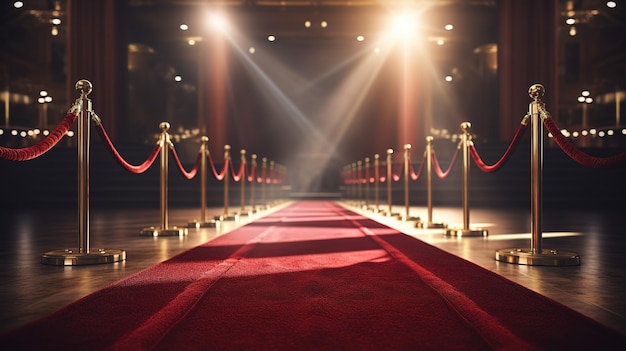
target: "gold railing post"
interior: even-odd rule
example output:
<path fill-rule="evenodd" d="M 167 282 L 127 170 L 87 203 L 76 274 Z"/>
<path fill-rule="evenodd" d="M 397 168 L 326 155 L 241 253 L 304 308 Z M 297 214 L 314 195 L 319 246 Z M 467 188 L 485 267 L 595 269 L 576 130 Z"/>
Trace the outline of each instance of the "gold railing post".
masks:
<path fill-rule="evenodd" d="M 79 80 L 74 87 L 82 93 L 73 108 L 77 108 L 77 132 L 78 146 L 77 151 L 78 167 L 78 200 L 78 247 L 45 252 L 41 257 L 41 264 L 64 266 L 85 265 L 119 262 L 126 259 L 126 252 L 122 250 L 100 249 L 90 249 L 89 235 L 90 237 L 89 210 L 90 200 L 89 196 L 90 148 L 90 123 L 93 118 L 98 118 L 93 115 L 92 102 L 88 97 L 92 90 L 92 84 L 87 80 Z"/>
<path fill-rule="evenodd" d="M 266 195 L 266 190 L 267 170 L 267 158 L 263 156 L 262 161 L 262 174 L 261 195 L 261 199 L 263 203 L 264 208 L 267 208 L 268 206 Z"/>
<path fill-rule="evenodd" d="M 378 213 L 380 210 L 379 205 L 380 207 L 380 198 L 379 194 L 380 190 L 379 188 L 380 184 L 380 168 L 379 170 L 380 162 L 380 155 L 375 153 L 374 158 L 374 165 L 375 187 L 375 205 L 374 212 Z"/>
<path fill-rule="evenodd" d="M 247 150 L 244 149 L 240 150 L 241 159 L 240 161 L 243 166 L 243 170 L 242 175 L 240 179 L 241 184 L 240 187 L 240 202 L 241 204 L 239 216 L 246 216 L 250 214 L 249 211 L 246 211 L 245 207 L 245 186 L 246 178 L 247 180 L 245 169 L 246 171 L 246 163 L 247 165 L 246 156 L 246 151 Z"/>
<path fill-rule="evenodd" d="M 207 188 L 206 184 L 207 180 L 207 159 L 209 155 L 208 143 L 209 139 L 206 135 L 201 137 L 200 160 L 200 175 L 201 191 L 200 189 L 201 197 L 201 205 L 200 220 L 198 221 L 194 220 L 189 222 L 187 226 L 189 228 L 194 228 L 217 227 L 219 224 L 219 222 L 213 219 L 207 221 Z"/>
<path fill-rule="evenodd" d="M 469 148 L 471 141 L 471 135 L 469 131 L 471 124 L 470 122 L 463 122 L 460 126 L 463 132 L 462 137 L 463 165 L 463 189 L 462 200 L 463 222 L 463 228 L 451 228 L 446 230 L 446 235 L 453 236 L 488 236 L 488 230 L 476 228 L 472 229 L 470 228 L 469 209 L 469 173 L 470 161 Z"/>
<path fill-rule="evenodd" d="M 432 144 L 434 139 L 432 136 L 426 136 L 426 147 L 425 154 L 427 182 L 427 221 L 425 222 L 420 221 L 416 222 L 416 227 L 425 229 L 434 228 L 446 228 L 447 224 L 439 222 L 433 222 L 432 188 L 432 152 L 433 148 Z"/>
<path fill-rule="evenodd" d="M 496 250 L 496 260 L 509 263 L 529 265 L 556 266 L 567 266 L 580 265 L 580 258 L 578 254 L 571 252 L 560 251 L 555 249 L 543 249 L 542 244 L 542 177 L 543 155 L 543 130 L 542 111 L 544 111 L 544 105 L 540 98 L 546 93 L 544 87 L 540 84 L 534 84 L 529 89 L 528 93 L 533 100 L 529 105 L 529 110 L 528 114 L 531 125 L 531 214 L 531 247 L 527 249 L 516 248 Z"/>
<path fill-rule="evenodd" d="M 179 228 L 174 226 L 170 229 L 168 222 L 168 172 L 169 164 L 168 157 L 170 149 L 173 148 L 173 144 L 168 133 L 171 125 L 167 122 L 161 122 L 159 127 L 162 131 L 158 142 L 160 146 L 160 201 L 161 223 L 159 228 L 152 227 L 144 228 L 140 233 L 140 235 L 153 236 L 182 236 L 187 234 L 187 230 L 184 228 Z"/>
<path fill-rule="evenodd" d="M 223 209 L 223 214 L 214 218 L 215 220 L 226 221 L 239 219 L 237 215 L 229 215 L 229 195 L 230 191 L 229 186 L 229 180 L 230 176 L 229 167 L 232 165 L 231 160 L 230 152 L 231 146 L 227 144 L 224 147 L 224 166 L 225 168 L 223 181 L 224 181 Z"/>
<path fill-rule="evenodd" d="M 410 164 L 410 154 L 411 144 L 405 144 L 404 147 L 404 193 L 405 213 L 400 219 L 404 221 L 418 221 L 421 219 L 418 217 L 414 217 L 410 215 L 409 186 L 410 174 L 409 170 Z"/>
<path fill-rule="evenodd" d="M 396 216 L 399 214 L 392 211 L 392 192 L 393 174 L 392 165 L 393 167 L 392 159 L 393 149 L 387 149 L 386 154 L 387 154 L 386 158 L 387 174 L 387 197 L 388 209 L 385 215 L 388 217 Z"/>
<path fill-rule="evenodd" d="M 356 162 L 356 166 L 357 184 L 357 194 L 356 196 L 358 205 L 361 206 L 362 201 L 363 197 L 362 192 L 362 160 L 361 162 L 360 160 Z"/>
<path fill-rule="evenodd" d="M 371 191 L 370 190 L 370 159 L 369 157 L 365 157 L 364 162 L 365 166 L 365 197 L 364 201 L 365 201 L 363 208 L 367 209 L 369 208 L 370 196 Z"/>
<path fill-rule="evenodd" d="M 256 196 L 255 189 L 255 185 L 257 181 L 257 177 L 256 173 L 257 167 L 257 155 L 252 153 L 251 158 L 251 174 L 252 178 L 250 192 L 250 199 L 251 211 L 252 213 L 256 213 L 256 205 L 255 201 Z"/>
<path fill-rule="evenodd" d="M 269 197 L 271 205 L 272 203 L 273 205 L 276 200 L 275 195 L 275 189 L 276 185 L 275 180 L 275 166 L 276 166 L 274 161 L 270 161 L 269 173 L 269 177 L 270 181 L 269 184 Z"/>

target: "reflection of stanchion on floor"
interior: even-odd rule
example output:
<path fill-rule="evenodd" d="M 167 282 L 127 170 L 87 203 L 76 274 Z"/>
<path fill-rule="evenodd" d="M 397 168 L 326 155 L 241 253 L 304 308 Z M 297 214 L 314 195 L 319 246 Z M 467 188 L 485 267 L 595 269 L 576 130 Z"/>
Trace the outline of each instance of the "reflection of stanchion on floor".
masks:
<path fill-rule="evenodd" d="M 489 232 L 485 229 L 477 228 L 470 228 L 469 209 L 469 165 L 469 145 L 471 141 L 471 135 L 469 132 L 471 125 L 470 121 L 461 123 L 461 128 L 463 131 L 462 139 L 463 155 L 463 195 L 462 199 L 463 215 L 463 228 L 448 228 L 446 231 L 446 235 L 451 236 L 465 237 L 478 236 L 487 236 Z"/>
<path fill-rule="evenodd" d="M 410 156 L 410 152 L 411 144 L 405 144 L 404 147 L 405 151 L 404 156 L 404 181 L 405 179 L 404 186 L 405 184 L 404 190 L 405 210 L 405 214 L 400 216 L 399 219 L 403 221 L 419 221 L 421 217 L 412 216 L 410 215 L 409 192 L 409 176 Z"/>
<path fill-rule="evenodd" d="M 392 165 L 393 167 L 392 159 L 393 149 L 387 149 L 386 153 L 387 155 L 386 160 L 387 174 L 386 178 L 387 184 L 387 202 L 388 208 L 386 212 L 383 212 L 383 215 L 387 217 L 398 217 L 400 213 L 392 212 L 392 190 L 393 174 Z"/>
<path fill-rule="evenodd" d="M 81 91 L 80 101 L 76 101 L 79 105 L 77 133 L 78 143 L 78 196 L 79 216 L 78 220 L 79 228 L 79 244 L 77 248 L 49 251 L 44 253 L 41 258 L 41 264 L 65 266 L 98 264 L 119 262 L 126 259 L 126 252 L 123 250 L 111 249 L 90 249 L 89 244 L 89 161 L 90 139 L 90 121 L 92 117 L 92 105 L 91 101 L 87 96 L 92 92 L 92 86 L 90 82 L 86 80 L 81 80 L 76 83 L 76 89 Z"/>
<path fill-rule="evenodd" d="M 167 132 L 171 125 L 167 122 L 161 122 L 159 126 L 162 131 L 159 141 L 160 147 L 160 198 L 161 220 L 161 227 L 149 227 L 141 230 L 140 235 L 145 236 L 183 236 L 188 233 L 187 229 L 174 226 L 169 227 L 168 220 L 168 154 L 170 149 L 173 145 Z"/>
<path fill-rule="evenodd" d="M 229 214 L 229 177 L 228 166 L 229 168 L 231 163 L 230 156 L 230 151 L 231 145 L 224 145 L 224 164 L 223 166 L 225 170 L 224 175 L 224 196 L 223 200 L 224 204 L 224 211 L 222 215 L 214 217 L 215 220 L 224 221 L 230 221 L 237 220 L 239 216 L 235 215 Z"/>
<path fill-rule="evenodd" d="M 530 87 L 529 92 L 530 97 L 535 100 L 529 104 L 529 114 L 531 126 L 531 213 L 532 217 L 531 224 L 531 247 L 523 249 L 521 248 L 509 248 L 496 251 L 496 260 L 509 263 L 528 265 L 553 266 L 571 266 L 580 265 L 580 258 L 578 254 L 554 249 L 544 249 L 542 242 L 542 176 L 543 154 L 543 125 L 540 116 L 540 111 L 543 106 L 541 99 L 545 92 L 544 87 L 540 84 L 535 84 Z"/>
<path fill-rule="evenodd" d="M 209 155 L 208 145 L 207 144 L 209 139 L 205 136 L 201 136 L 201 147 L 200 154 L 201 152 L 200 166 L 201 188 L 201 207 L 200 220 L 194 220 L 189 222 L 187 226 L 189 228 L 214 228 L 219 227 L 220 222 L 213 219 L 207 220 L 207 202 L 206 195 L 207 191 L 206 187 L 207 177 L 207 171 L 206 162 Z"/>
<path fill-rule="evenodd" d="M 426 139 L 426 152 L 427 188 L 427 222 L 419 221 L 414 225 L 418 228 L 426 229 L 437 228 L 446 228 L 447 224 L 440 222 L 434 222 L 432 219 L 433 212 L 432 201 L 432 147 L 433 137 L 429 135 Z"/>

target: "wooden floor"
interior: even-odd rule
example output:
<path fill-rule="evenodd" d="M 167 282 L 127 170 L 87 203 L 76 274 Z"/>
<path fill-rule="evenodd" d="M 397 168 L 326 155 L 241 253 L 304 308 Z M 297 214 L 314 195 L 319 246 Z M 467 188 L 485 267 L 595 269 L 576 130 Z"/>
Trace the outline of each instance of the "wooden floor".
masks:
<path fill-rule="evenodd" d="M 6 331 L 52 312 L 111 283 L 204 242 L 281 208 L 291 202 L 284 201 L 250 216 L 242 216 L 239 221 L 225 221 L 219 229 L 213 228 L 190 229 L 185 236 L 155 237 L 139 235 L 142 229 L 153 226 L 161 227 L 160 209 L 92 209 L 90 213 L 89 246 L 92 251 L 100 248 L 126 251 L 127 258 L 124 262 L 81 266 L 59 266 L 41 264 L 43 252 L 78 247 L 78 211 L 64 209 L 4 211 L 0 218 L 0 250 L 2 258 L 0 272 L 0 332 Z M 541 217 L 543 222 L 542 241 L 543 248 L 574 252 L 580 255 L 580 266 L 528 266 L 495 261 L 495 251 L 507 248 L 531 248 L 530 219 L 530 210 L 516 208 L 472 209 L 469 213 L 471 228 L 487 229 L 487 237 L 458 237 L 446 235 L 444 229 L 417 229 L 413 220 L 401 220 L 364 209 L 358 204 L 347 201 L 339 201 L 342 205 L 491 270 L 574 309 L 614 329 L 626 333 L 626 269 L 623 264 L 626 254 L 622 216 L 619 212 L 598 209 L 543 212 Z M 176 208 L 168 210 L 168 225 L 185 227 L 190 222 L 200 218 L 200 210 L 195 208 Z M 445 223 L 450 227 L 462 226 L 463 218 L 462 208 L 433 208 L 432 221 Z M 423 207 L 412 207 L 408 209 L 409 216 L 419 216 L 422 221 L 427 221 L 427 209 Z M 223 214 L 224 208 L 209 208 L 207 218 Z M 393 206 L 391 211 L 403 215 L 408 212 L 404 206 Z"/>

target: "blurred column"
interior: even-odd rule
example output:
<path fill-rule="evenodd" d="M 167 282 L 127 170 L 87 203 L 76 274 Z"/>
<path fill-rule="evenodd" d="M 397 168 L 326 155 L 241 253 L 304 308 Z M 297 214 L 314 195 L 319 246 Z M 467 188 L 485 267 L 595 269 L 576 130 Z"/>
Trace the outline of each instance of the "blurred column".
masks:
<path fill-rule="evenodd" d="M 101 116 L 106 118 L 107 126 L 107 131 L 111 138 L 115 139 L 120 124 L 119 117 L 124 116 L 123 109 L 123 102 L 126 96 L 127 49 L 122 34 L 126 2 L 113 0 L 88 1 L 80 0 L 67 0 L 67 58 L 66 69 L 67 73 L 66 92 L 67 102 L 75 101 L 75 82 L 87 78 L 94 86 L 98 87 L 92 94 L 93 100 L 99 103 L 93 108 Z"/>
<path fill-rule="evenodd" d="M 558 0 L 529 0 L 525 1 L 511 0 L 502 0 L 498 2 L 499 10 L 498 76 L 499 80 L 499 139 L 503 141 L 510 140 L 517 129 L 519 122 L 519 117 L 524 115 L 527 109 L 527 95 L 528 87 L 536 83 L 540 83 L 546 87 L 547 95 L 545 101 L 551 105 L 552 117 L 558 120 L 558 96 L 559 92 L 558 81 L 558 49 L 557 40 L 558 36 L 559 4 Z"/>

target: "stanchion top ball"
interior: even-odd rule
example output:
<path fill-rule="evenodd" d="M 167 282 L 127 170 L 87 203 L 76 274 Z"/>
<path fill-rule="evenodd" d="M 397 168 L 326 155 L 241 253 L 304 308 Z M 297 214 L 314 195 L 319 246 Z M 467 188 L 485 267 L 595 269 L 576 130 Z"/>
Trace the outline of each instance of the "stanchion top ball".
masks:
<path fill-rule="evenodd" d="M 92 92 L 93 87 L 91 82 L 87 80 L 83 79 L 80 79 L 75 85 L 75 89 L 81 91 L 81 94 L 88 95 Z"/>
<path fill-rule="evenodd" d="M 530 97 L 535 100 L 540 98 L 544 96 L 545 92 L 545 89 L 543 85 L 539 84 L 535 84 L 530 87 L 528 92 Z"/>

